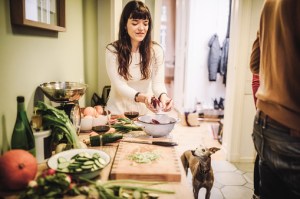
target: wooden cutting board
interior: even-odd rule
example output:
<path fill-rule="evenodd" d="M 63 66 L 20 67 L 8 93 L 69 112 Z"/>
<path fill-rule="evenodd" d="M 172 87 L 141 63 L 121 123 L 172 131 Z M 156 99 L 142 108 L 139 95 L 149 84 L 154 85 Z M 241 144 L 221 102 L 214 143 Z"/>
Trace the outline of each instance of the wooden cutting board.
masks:
<path fill-rule="evenodd" d="M 180 165 L 181 163 L 177 155 L 174 147 L 166 147 L 153 145 L 133 143 L 124 142 L 120 142 L 115 158 L 112 168 L 110 178 L 113 179 L 131 179 L 140 180 L 157 181 L 180 182 L 181 178 Z M 146 151 L 151 151 L 156 153 L 160 156 L 158 159 L 150 163 L 137 163 L 132 160 L 128 157 L 136 152 L 141 153 L 148 152 Z"/>

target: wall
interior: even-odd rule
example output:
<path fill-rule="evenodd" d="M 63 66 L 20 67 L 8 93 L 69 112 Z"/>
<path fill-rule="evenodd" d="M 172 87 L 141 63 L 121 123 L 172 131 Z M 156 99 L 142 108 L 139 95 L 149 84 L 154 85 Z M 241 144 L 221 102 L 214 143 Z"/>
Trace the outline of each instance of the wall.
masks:
<path fill-rule="evenodd" d="M 229 9 L 229 0 L 212 0 L 208 1 L 204 0 L 190 0 L 190 8 L 188 24 L 186 51 L 186 56 L 184 88 L 184 110 L 194 110 L 196 100 L 202 102 L 205 108 L 213 108 L 213 99 L 216 98 L 225 97 L 225 86 L 223 83 L 223 77 L 218 74 L 217 81 L 209 81 L 208 76 L 208 60 L 209 48 L 208 44 L 211 37 L 215 34 L 217 34 L 219 38 L 219 42 L 221 46 L 226 35 Z"/>
<path fill-rule="evenodd" d="M 98 30 L 97 4 L 98 4 L 97 0 L 90 0 L 86 1 L 83 1 L 83 36 L 84 42 L 83 40 L 84 50 L 84 76 L 85 82 L 88 86 L 85 96 L 87 106 L 91 105 L 91 99 L 94 92 L 99 93 L 99 84 L 100 84 L 99 80 L 103 79 L 103 74 L 101 74 L 101 69 L 99 69 L 98 64 L 99 60 L 98 59 L 99 50 L 98 52 L 98 34 L 101 41 L 102 31 L 106 30 L 102 27 Z M 97 33 L 100 32 L 100 34 Z"/>
<path fill-rule="evenodd" d="M 232 10 L 232 18 L 231 22 L 232 26 L 230 37 L 235 39 L 231 41 L 231 46 L 229 50 L 229 57 L 228 64 L 230 67 L 228 71 L 228 80 L 226 94 L 226 102 L 223 143 L 223 148 L 226 149 L 226 159 L 233 162 L 250 162 L 254 160 L 255 154 L 255 150 L 251 136 L 253 128 L 253 121 L 255 113 L 255 109 L 251 86 L 251 73 L 249 67 L 249 63 L 252 45 L 259 25 L 260 12 L 262 7 L 263 1 L 261 0 L 251 0 L 244 1 L 234 0 Z"/>
<path fill-rule="evenodd" d="M 112 1 L 102 0 L 98 0 L 98 26 L 97 24 L 99 34 L 98 35 L 98 83 L 99 81 L 98 88 L 98 92 L 99 96 L 101 96 L 103 87 L 106 85 L 110 85 L 110 81 L 107 75 L 105 63 L 105 51 L 106 45 L 114 40 L 114 37 L 112 32 L 111 23 L 112 19 L 111 18 L 111 5 Z"/>
<path fill-rule="evenodd" d="M 0 89 L 1 93 L 0 100 L 0 135 L 7 133 L 10 140 L 16 117 L 16 106 L 17 108 L 16 98 L 19 94 L 25 96 L 25 105 L 28 110 L 28 114 L 31 115 L 32 111 L 34 91 L 39 84 L 50 81 L 85 81 L 84 72 L 84 63 L 83 24 L 83 9 L 82 0 L 66 0 L 66 32 L 54 33 L 42 30 L 19 27 L 12 27 L 10 21 L 9 0 L 0 0 Z M 0 136 L 0 147 L 2 144 L 2 136 Z"/>

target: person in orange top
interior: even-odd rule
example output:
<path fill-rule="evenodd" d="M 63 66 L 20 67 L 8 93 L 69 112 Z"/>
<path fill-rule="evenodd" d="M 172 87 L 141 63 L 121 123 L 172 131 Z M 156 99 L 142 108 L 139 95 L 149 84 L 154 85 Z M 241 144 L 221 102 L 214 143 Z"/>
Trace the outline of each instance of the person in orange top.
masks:
<path fill-rule="evenodd" d="M 266 0 L 261 14 L 260 25 L 258 33 L 258 46 L 260 50 L 260 64 L 256 65 L 251 65 L 251 69 L 254 74 L 259 74 L 260 85 L 256 94 L 257 100 L 257 113 L 255 117 L 254 127 L 252 135 L 255 147 L 260 157 L 259 164 L 260 179 L 261 183 L 260 190 L 260 197 L 263 199 L 285 198 L 294 199 L 300 199 L 300 98 L 300 34 L 300 0 Z"/>

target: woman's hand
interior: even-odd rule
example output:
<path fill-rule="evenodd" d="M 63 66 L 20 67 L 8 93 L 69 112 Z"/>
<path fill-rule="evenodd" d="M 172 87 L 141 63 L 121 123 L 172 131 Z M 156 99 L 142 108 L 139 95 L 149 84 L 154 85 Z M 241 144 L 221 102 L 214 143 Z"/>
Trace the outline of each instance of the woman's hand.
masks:
<path fill-rule="evenodd" d="M 155 99 L 157 100 L 156 104 L 152 103 L 153 101 L 154 96 L 145 94 L 143 93 L 139 93 L 136 97 L 136 101 L 142 103 L 144 103 L 146 107 L 150 110 L 155 113 L 157 113 L 161 111 L 167 112 L 171 110 L 173 106 L 173 100 L 166 95 L 165 93 L 161 95 L 159 100 Z"/>
<path fill-rule="evenodd" d="M 160 107 L 162 106 L 160 102 L 157 100 L 159 103 L 158 105 L 155 101 L 156 104 L 153 103 L 153 100 L 154 96 L 146 96 L 144 102 L 144 103 L 148 109 L 155 113 L 159 112 L 161 108 Z"/>
<path fill-rule="evenodd" d="M 161 106 L 160 105 L 159 103 L 155 108 L 151 102 L 152 97 L 153 97 L 152 95 L 148 95 L 143 93 L 138 93 L 135 99 L 136 102 L 144 103 L 147 108 L 153 112 L 156 113 L 159 111 L 157 107 Z"/>
<path fill-rule="evenodd" d="M 163 93 L 160 97 L 160 99 L 159 99 L 161 103 L 162 111 L 167 112 L 171 110 L 173 106 L 173 100 L 166 95 L 168 94 Z"/>

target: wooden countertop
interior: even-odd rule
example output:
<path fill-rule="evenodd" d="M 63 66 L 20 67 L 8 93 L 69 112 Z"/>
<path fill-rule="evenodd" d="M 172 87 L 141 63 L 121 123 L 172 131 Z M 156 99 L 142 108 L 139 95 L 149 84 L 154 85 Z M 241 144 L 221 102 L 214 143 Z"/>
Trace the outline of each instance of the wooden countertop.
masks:
<path fill-rule="evenodd" d="M 174 194 L 159 194 L 159 199 L 180 199 L 184 198 L 187 199 L 191 199 L 195 198 L 193 196 L 192 189 L 189 185 L 187 181 L 187 179 L 182 166 L 180 163 L 181 177 L 181 181 L 179 182 L 167 182 L 166 184 L 156 185 L 152 187 L 173 191 L 176 193 Z M 112 143 L 112 144 L 108 146 L 90 147 L 88 148 L 98 149 L 102 150 L 107 153 L 111 156 L 112 160 L 114 160 L 117 151 L 118 145 L 118 143 Z M 164 141 L 176 141 L 169 138 L 148 138 L 145 134 L 144 132 L 139 132 L 135 131 L 137 132 L 131 132 L 133 133 L 127 136 L 130 137 L 139 137 L 143 139 L 159 140 Z M 108 166 L 103 169 L 100 174 L 100 179 L 105 181 L 110 179 L 110 173 L 112 168 L 113 162 L 114 161 L 111 161 Z M 85 133 L 80 135 L 80 140 L 82 140 L 88 138 L 88 134 Z M 178 161 L 180 161 L 180 158 L 178 158 Z"/>
<path fill-rule="evenodd" d="M 176 192 L 174 193 L 176 194 L 159 194 L 159 199 L 183 199 L 181 198 L 189 199 L 193 199 L 193 196 L 192 189 L 189 185 L 187 181 L 186 176 L 184 173 L 182 165 L 180 164 L 181 177 L 181 181 L 179 182 L 167 182 L 164 184 L 154 185 L 151 187 L 156 188 L 163 189 Z M 112 143 L 112 144 L 104 146 L 90 147 L 89 148 L 97 149 L 101 150 L 105 152 L 110 156 L 112 161 L 100 172 L 99 178 L 103 181 L 111 180 L 110 179 L 110 172 L 111 172 L 114 160 L 118 147 L 119 143 Z M 1 192 L 0 190 L 0 198 L 9 199 L 19 198 L 18 197 L 16 193 L 9 193 Z M 38 167 L 39 173 L 45 169 L 47 168 L 47 167 L 46 163 L 42 163 L 38 165 Z M 79 137 L 80 139 L 81 140 L 85 139 L 89 137 L 88 133 L 81 133 Z M 68 197 L 70 196 L 64 198 L 74 198 L 78 199 L 85 198 L 84 196 Z M 178 157 L 178 161 L 180 161 L 179 155 Z M 136 134 L 139 132 L 133 132 Z M 171 141 L 175 141 L 177 140 L 173 140 Z"/>

